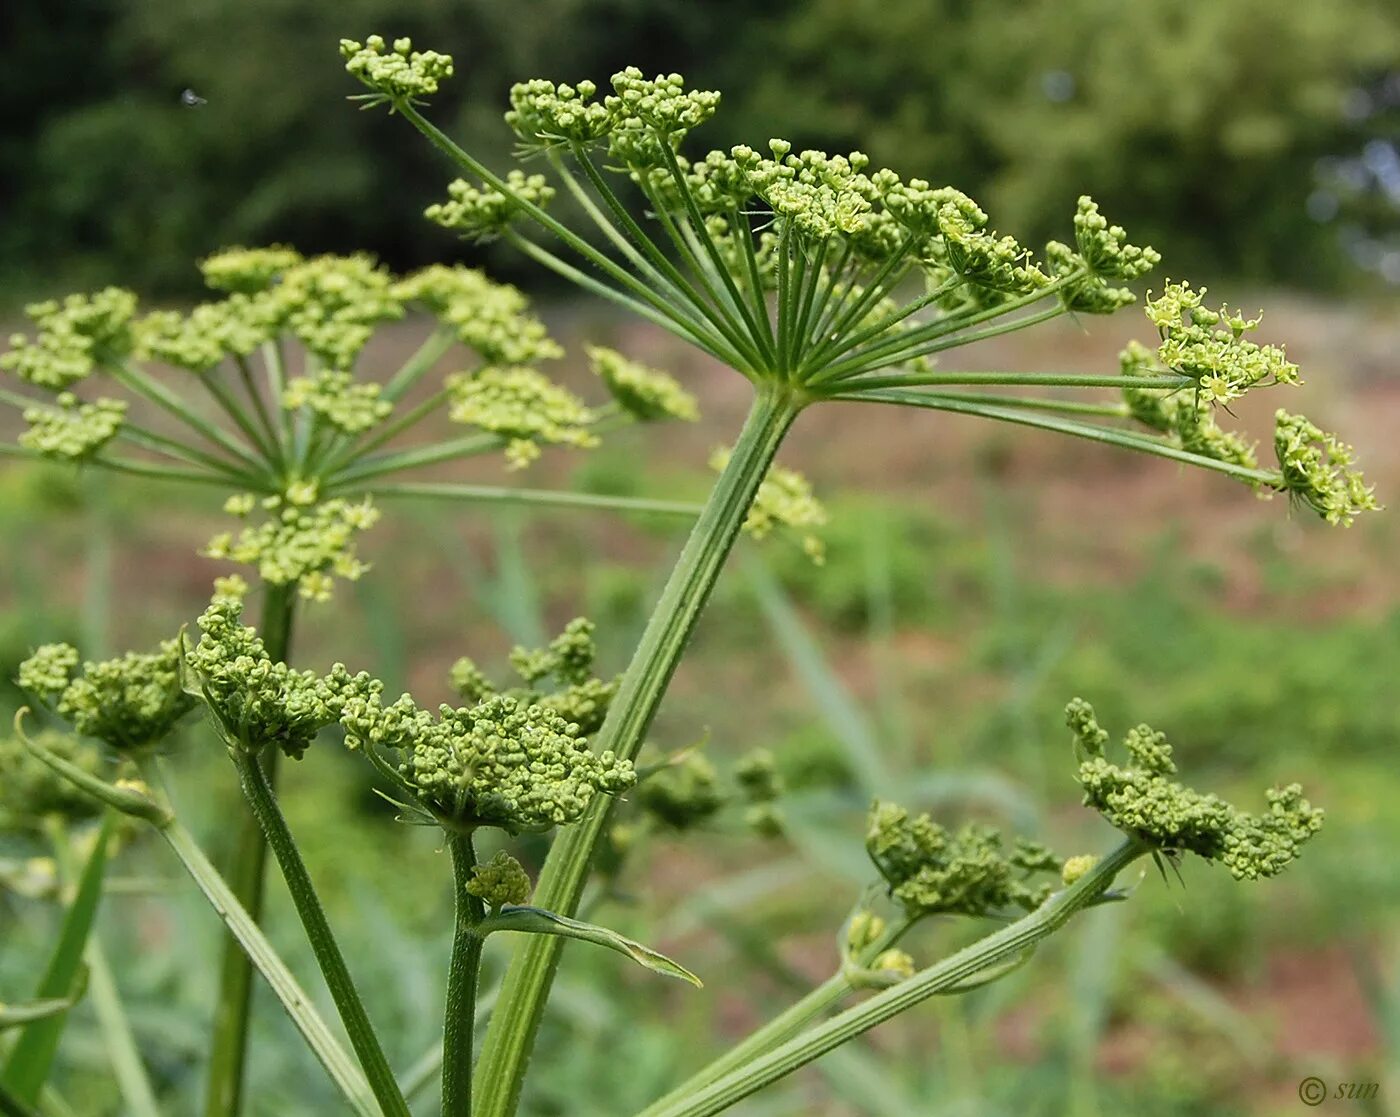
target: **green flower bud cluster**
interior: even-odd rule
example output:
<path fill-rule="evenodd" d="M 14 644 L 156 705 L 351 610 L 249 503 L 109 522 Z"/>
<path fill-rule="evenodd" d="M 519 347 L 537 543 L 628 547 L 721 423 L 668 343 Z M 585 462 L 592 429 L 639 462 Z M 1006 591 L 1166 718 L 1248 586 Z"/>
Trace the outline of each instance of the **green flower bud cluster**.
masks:
<path fill-rule="evenodd" d="M 742 757 L 734 769 L 733 775 L 741 796 L 749 804 L 745 814 L 745 824 L 762 837 L 775 837 L 781 835 L 784 829 L 783 813 L 776 803 L 785 790 L 785 781 L 777 768 L 774 756 L 768 749 L 757 748 Z"/>
<path fill-rule="evenodd" d="M 279 332 L 281 315 L 277 300 L 265 295 L 236 292 L 220 302 L 199 304 L 186 314 L 167 310 L 153 311 L 136 322 L 139 355 L 202 374 L 212 369 L 229 356 L 246 357 Z"/>
<path fill-rule="evenodd" d="M 302 262 L 303 258 L 295 249 L 281 244 L 258 248 L 231 247 L 221 250 L 200 262 L 199 267 L 207 286 L 213 289 L 248 295 L 264 292 L 278 281 L 283 274 Z"/>
<path fill-rule="evenodd" d="M 524 200 L 542 208 L 551 201 L 555 193 L 541 174 L 527 175 L 516 168 L 507 174 L 508 194 L 489 186 L 477 187 L 459 178 L 448 185 L 449 201 L 431 204 L 423 213 L 426 218 L 445 228 L 457 231 L 468 241 L 485 242 L 499 237 L 519 213 L 519 201 Z"/>
<path fill-rule="evenodd" d="M 1161 295 L 1147 302 L 1147 317 L 1158 329 L 1162 341 L 1157 354 L 1163 365 L 1198 382 L 1201 397 L 1209 402 L 1230 403 L 1255 386 L 1299 382 L 1297 366 L 1287 361 L 1282 347 L 1261 346 L 1244 336 L 1257 328 L 1261 318 L 1245 319 L 1239 312 L 1223 306 L 1215 310 L 1202 305 L 1206 289 L 1193 289 L 1189 284 L 1168 282 Z"/>
<path fill-rule="evenodd" d="M 77 650 L 66 644 L 44 645 L 19 667 L 18 685 L 39 697 L 79 734 L 99 740 L 118 750 L 144 750 L 157 744 L 172 732 L 176 724 L 194 705 L 180 686 L 178 641 L 163 641 L 153 653 L 129 653 L 111 660 L 84 663 L 81 676 L 72 677 L 79 659 Z"/>
<path fill-rule="evenodd" d="M 523 706 L 538 705 L 579 726 L 581 734 L 590 734 L 601 726 L 618 685 L 618 679 L 605 681 L 593 675 L 596 648 L 593 637 L 594 625 L 585 618 L 574 618 L 549 645 L 540 649 L 514 648 L 510 655 L 510 663 L 525 685 L 500 689 L 467 657 L 460 658 L 451 669 L 451 684 L 465 702 L 476 703 L 500 695 L 511 698 Z M 541 684 L 552 677 L 556 685 L 553 689 L 544 688 Z"/>
<path fill-rule="evenodd" d="M 50 300 L 29 305 L 24 313 L 39 329 L 33 341 L 21 333 L 10 336 L 11 350 L 0 356 L 0 369 L 13 373 L 18 378 L 39 387 L 60 391 L 86 378 L 99 363 L 123 361 L 132 351 L 133 341 L 131 326 L 137 298 L 127 290 L 111 287 L 91 295 L 73 294 L 60 301 Z"/>
<path fill-rule="evenodd" d="M 876 801 L 869 816 L 866 849 L 892 896 L 911 919 L 934 914 L 956 914 L 980 917 L 1000 914 L 1012 909 L 1033 910 L 1046 899 L 1053 887 L 1048 882 L 1034 883 L 1037 874 L 1060 872 L 1060 862 L 1044 846 L 1021 839 L 1007 852 L 998 830 L 972 823 L 952 834 L 926 814 L 913 817 L 900 805 Z"/>
<path fill-rule="evenodd" d="M 356 503 L 338 498 L 305 508 L 284 497 L 272 496 L 259 502 L 250 494 L 239 494 L 227 503 L 225 509 L 236 515 L 248 515 L 259 504 L 269 512 L 269 518 L 236 534 L 224 532 L 211 539 L 202 552 L 206 557 L 229 560 L 256 566 L 263 580 L 273 585 L 297 584 L 301 595 L 315 601 L 329 601 L 333 587 L 333 575 L 355 581 L 369 568 L 357 558 L 354 537 L 375 524 L 380 514 L 368 498 Z"/>
<path fill-rule="evenodd" d="M 406 302 L 416 302 L 453 329 L 458 340 L 477 353 L 487 365 L 521 365 L 562 356 L 562 349 L 549 337 L 543 324 L 528 312 L 529 300 L 514 286 L 492 282 L 481 271 L 458 266 L 431 265 L 402 279 L 394 288 L 395 295 Z"/>
<path fill-rule="evenodd" d="M 285 271 L 271 295 L 283 312 L 285 325 L 312 354 L 332 369 L 348 369 L 381 322 L 402 317 L 402 304 L 393 296 L 393 280 L 389 272 L 366 253 L 347 256 L 320 256 L 305 261 Z"/>
<path fill-rule="evenodd" d="M 423 809 L 444 825 L 467 830 L 490 825 L 512 832 L 544 830 L 579 820 L 596 794 L 620 794 L 636 783 L 632 765 L 609 752 L 595 756 L 575 725 L 540 705 L 524 705 L 505 695 L 492 696 L 469 708 L 440 707 L 438 717 L 418 707 L 407 693 L 387 707 L 380 700 L 381 685 L 375 684 L 346 697 L 342 719 L 348 747 L 381 754 L 388 749 L 400 753 L 395 778 Z"/>
<path fill-rule="evenodd" d="M 815 564 L 821 565 L 825 560 L 825 546 L 821 538 L 812 530 L 826 525 L 829 519 L 825 508 L 813 494 L 810 483 L 801 473 L 774 464 L 761 484 L 743 526 L 754 539 L 763 540 L 777 527 L 800 532 L 803 549 Z M 720 447 L 713 451 L 709 460 L 710 467 L 718 473 L 728 465 L 730 450 Z"/>
<path fill-rule="evenodd" d="M 1276 414 L 1275 447 L 1283 478 L 1283 484 L 1290 495 L 1304 502 L 1331 524 L 1349 525 L 1358 512 L 1380 509 L 1372 487 L 1366 486 L 1362 474 L 1353 467 L 1355 456 L 1352 448 L 1318 427 L 1306 418 L 1280 409 Z"/>
<path fill-rule="evenodd" d="M 1123 744 L 1129 760 L 1125 766 L 1114 765 L 1103 755 L 1109 735 L 1098 725 L 1091 705 L 1077 698 L 1067 706 L 1066 721 L 1073 732 L 1081 762 L 1077 777 L 1084 791 L 1084 803 L 1097 809 L 1113 826 L 1168 853 L 1189 852 L 1224 865 L 1236 879 L 1254 879 L 1276 875 L 1300 854 L 1301 847 L 1321 828 L 1323 812 L 1307 803 L 1298 784 L 1266 792 L 1268 811 L 1259 815 L 1247 814 L 1215 795 L 1203 794 L 1171 779 L 1177 770 L 1164 735 L 1143 724 L 1128 732 Z"/>
<path fill-rule="evenodd" d="M 522 905 L 528 902 L 532 889 L 529 878 L 520 862 L 504 851 L 499 851 L 487 862 L 473 866 L 471 879 L 465 886 L 468 893 L 481 899 L 494 911 L 506 905 Z"/>
<path fill-rule="evenodd" d="M 77 461 L 89 458 L 114 438 L 122 425 L 127 406 L 123 401 L 101 398 L 91 403 L 81 402 L 72 392 L 62 392 L 55 398 L 55 406 L 35 405 L 25 409 L 23 416 L 30 428 L 18 437 L 19 444 L 47 457 Z"/>
<path fill-rule="evenodd" d="M 357 382 L 349 371 L 323 369 L 313 377 L 298 377 L 287 383 L 283 396 L 283 406 L 290 411 L 305 407 L 335 428 L 349 434 L 361 433 L 384 419 L 393 409 L 393 403 L 381 398 L 382 386 L 376 383 Z"/>
<path fill-rule="evenodd" d="M 347 694 L 367 691 L 371 684 L 368 675 L 350 676 L 343 666 L 336 664 L 329 676 L 321 677 L 310 671 L 297 672 L 284 663 L 272 661 L 255 630 L 241 623 L 243 603 L 234 597 L 216 597 L 197 621 L 202 636 L 185 658 L 190 684 L 204 698 L 227 746 L 254 753 L 273 746 L 295 760 L 301 757 L 321 730 L 339 720 Z"/>
<path fill-rule="evenodd" d="M 587 346 L 586 350 L 594 373 L 602 379 L 612 396 L 627 413 L 642 422 L 669 419 L 693 422 L 700 418 L 697 400 L 667 373 L 631 360 L 614 350 L 599 346 Z"/>
<path fill-rule="evenodd" d="M 450 419 L 492 432 L 508 440 L 507 457 L 511 469 L 523 468 L 539 457 L 539 443 L 569 445 L 581 448 L 595 447 L 599 439 L 588 429 L 597 417 L 580 399 L 533 368 L 486 366 L 474 372 L 452 375 L 445 381 L 451 393 Z"/>
<path fill-rule="evenodd" d="M 651 769 L 639 783 L 634 799 L 643 813 L 661 827 L 675 831 L 687 831 L 708 823 L 723 810 L 736 803 L 746 804 L 744 826 L 765 837 L 777 837 L 784 831 L 782 814 L 776 802 L 786 788 L 771 753 L 763 749 L 754 750 L 740 759 L 726 777 L 698 750 L 690 749 Z"/>
<path fill-rule="evenodd" d="M 453 61 L 450 56 L 433 51 L 413 51 L 410 38 L 397 38 L 390 45 L 379 35 L 370 35 L 363 44 L 349 39 L 340 40 L 340 53 L 346 61 L 346 70 L 374 92 L 371 103 L 387 100 L 392 103 L 415 103 L 419 98 L 436 93 L 440 81 L 453 74 Z"/>
<path fill-rule="evenodd" d="M 45 817 L 57 816 L 68 822 L 79 822 L 92 818 L 101 812 L 102 804 L 34 756 L 17 737 L 0 738 L 0 829 L 37 829 Z M 35 742 L 54 755 L 92 776 L 106 778 L 109 768 L 97 746 L 70 734 L 45 729 L 34 735 Z"/>
<path fill-rule="evenodd" d="M 608 106 L 592 100 L 598 88 L 592 81 L 583 81 L 574 86 L 536 79 L 511 86 L 510 94 L 511 109 L 505 115 L 506 124 L 520 137 L 525 151 L 566 142 L 591 144 L 606 136 L 614 126 L 614 114 Z"/>

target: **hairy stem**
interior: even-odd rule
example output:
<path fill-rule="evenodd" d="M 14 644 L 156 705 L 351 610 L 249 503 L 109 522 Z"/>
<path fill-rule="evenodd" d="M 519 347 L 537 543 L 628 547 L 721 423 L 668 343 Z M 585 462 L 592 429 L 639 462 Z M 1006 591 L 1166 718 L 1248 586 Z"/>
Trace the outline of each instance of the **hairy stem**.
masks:
<path fill-rule="evenodd" d="M 204 1111 L 205 1117 L 232 1117 L 241 1111 L 252 996 L 252 967 L 235 934 L 225 937 L 213 1029 Z M 258 821 L 250 811 L 238 824 L 237 844 L 227 877 L 230 890 L 255 924 L 262 919 L 267 844 Z M 260 632 L 270 659 L 283 662 L 288 656 L 295 609 L 295 585 L 266 586 Z M 276 787 L 276 754 L 269 756 L 265 773 L 270 786 Z"/>
<path fill-rule="evenodd" d="M 716 582 L 772 459 L 801 406 L 791 395 L 770 388 L 757 395 L 730 458 L 684 548 L 648 624 L 598 736 L 597 746 L 629 759 L 635 757 L 696 622 Z M 516 947 L 484 1045 L 478 1078 L 478 1117 L 507 1117 L 515 1112 L 526 1067 L 564 941 L 551 936 L 531 936 Z M 559 834 L 545 863 L 536 892 L 535 904 L 563 916 L 576 912 L 595 847 L 607 824 L 608 806 L 600 797 L 583 821 Z"/>
<path fill-rule="evenodd" d="M 446 835 L 454 876 L 455 917 L 453 941 L 449 969 L 444 1020 L 442 1078 L 442 1117 L 472 1117 L 472 1063 L 476 997 L 483 940 L 477 929 L 485 915 L 482 900 L 467 891 L 476 861 L 470 834 L 453 832 Z"/>
<path fill-rule="evenodd" d="M 231 750 L 244 792 L 266 842 L 277 861 L 310 944 L 355 1053 L 375 1095 L 387 1117 L 409 1117 L 409 1112 L 332 932 L 309 875 L 264 770 L 254 755 L 240 750 Z"/>

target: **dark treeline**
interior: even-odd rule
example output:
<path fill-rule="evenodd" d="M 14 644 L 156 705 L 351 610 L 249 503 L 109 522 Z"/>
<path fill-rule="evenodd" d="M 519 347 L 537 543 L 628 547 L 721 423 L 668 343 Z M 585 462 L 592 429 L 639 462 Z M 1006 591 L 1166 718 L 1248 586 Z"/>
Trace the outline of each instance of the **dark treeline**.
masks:
<path fill-rule="evenodd" d="M 188 293 L 193 259 L 223 244 L 285 241 L 305 251 L 368 249 L 405 268 L 460 251 L 420 215 L 450 176 L 435 154 L 401 120 L 355 111 L 336 47 L 338 38 L 404 34 L 457 57 L 457 75 L 431 110 L 436 119 L 501 165 L 512 139 L 500 120 L 511 82 L 529 77 L 600 80 L 624 64 L 683 72 L 695 84 L 723 90 L 727 104 L 696 141 L 761 146 L 774 134 L 807 146 L 862 150 L 904 174 L 957 184 L 978 198 L 998 226 L 1026 241 L 1066 236 L 1076 195 L 1093 192 L 1109 215 L 1163 250 L 1173 274 L 1191 268 L 1314 287 L 1346 281 L 1358 251 L 1346 217 L 1353 203 L 1373 216 L 1386 186 L 1363 159 L 1344 183 L 1355 204 L 1318 176 L 1385 135 L 1370 94 L 1400 68 L 1400 19 L 1391 0 L 1332 0 L 1318 5 L 1259 0 L 1163 0 L 1153 5 L 1087 0 L 677 0 L 337 0 L 336 4 L 301 0 L 11 0 L 0 13 L 9 64 L 0 71 L 0 257 L 5 292 L 19 296 L 117 280 L 152 293 Z M 509 276 L 516 263 L 503 257 L 491 262 Z"/>

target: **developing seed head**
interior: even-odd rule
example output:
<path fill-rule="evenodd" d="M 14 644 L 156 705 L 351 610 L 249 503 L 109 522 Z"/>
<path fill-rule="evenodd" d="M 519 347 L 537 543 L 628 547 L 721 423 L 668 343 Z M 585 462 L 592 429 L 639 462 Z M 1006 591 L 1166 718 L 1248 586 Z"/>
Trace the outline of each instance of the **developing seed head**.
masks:
<path fill-rule="evenodd" d="M 1353 467 L 1355 456 L 1353 449 L 1305 418 L 1280 409 L 1276 414 L 1275 447 L 1285 489 L 1297 499 L 1305 503 L 1331 524 L 1349 525 L 1358 513 L 1379 508 L 1373 488 L 1366 485 L 1361 472 Z"/>
<path fill-rule="evenodd" d="M 628 359 L 613 349 L 589 345 L 586 350 L 593 370 L 604 382 L 612 396 L 627 412 L 640 421 L 652 421 L 671 418 L 691 422 L 699 420 L 699 409 L 695 397 L 683 389 L 675 379 L 665 372 Z"/>
<path fill-rule="evenodd" d="M 473 373 L 454 374 L 445 381 L 452 395 L 450 418 L 456 422 L 476 426 L 510 440 L 507 455 L 511 468 L 520 468 L 538 456 L 539 444 L 561 444 L 584 448 L 596 446 L 599 439 L 588 429 L 596 420 L 596 415 L 577 397 L 532 368 L 487 366 Z"/>
<path fill-rule="evenodd" d="M 66 644 L 44 645 L 19 667 L 18 684 L 42 699 L 79 734 L 100 740 L 119 751 L 145 750 L 165 739 L 194 704 L 180 687 L 178 642 L 162 641 L 154 653 L 131 653 L 102 662 L 85 662 L 81 676 L 73 677 L 78 658 L 76 650 Z"/>
<path fill-rule="evenodd" d="M 264 522 L 242 529 L 237 535 L 227 532 L 214 537 L 201 552 L 207 557 L 228 560 L 256 566 L 263 580 L 273 585 L 297 584 L 301 595 L 317 602 L 330 599 L 334 576 L 356 581 L 368 568 L 356 554 L 355 536 L 378 522 L 379 514 L 368 497 L 357 503 L 338 498 L 307 507 L 273 496 L 262 502 L 270 514 Z M 233 499 L 226 508 L 244 514 L 253 508 L 244 495 Z"/>
<path fill-rule="evenodd" d="M 132 353 L 133 341 L 131 326 L 137 303 L 135 294 L 113 286 L 91 295 L 74 294 L 62 299 L 29 304 L 24 311 L 39 331 L 32 341 L 22 333 L 10 336 L 11 349 L 0 356 L 0 368 L 36 386 L 60 392 L 88 376 L 98 364 L 119 363 Z"/>
<path fill-rule="evenodd" d="M 470 708 L 441 707 L 437 717 L 417 707 L 408 694 L 386 707 L 375 692 L 360 692 L 346 698 L 341 719 L 349 748 L 398 752 L 397 774 L 402 785 L 424 809 L 445 825 L 465 830 L 492 825 L 511 832 L 544 830 L 578 821 L 596 793 L 619 794 L 636 783 L 632 765 L 610 753 L 594 755 L 577 727 L 540 705 L 525 706 L 505 695 L 492 696 Z"/>
<path fill-rule="evenodd" d="M 311 671 L 298 672 L 281 662 L 273 662 L 256 630 L 241 623 L 243 602 L 231 596 L 215 597 L 197 622 L 202 636 L 185 658 L 190 687 L 202 696 L 227 746 L 255 753 L 274 746 L 293 759 L 300 758 L 322 728 L 338 721 L 346 695 L 367 688 L 370 682 L 368 675 L 351 676 L 338 664 L 327 677 L 319 677 Z"/>
<path fill-rule="evenodd" d="M 101 814 L 104 805 L 41 761 L 16 737 L 0 738 L 0 829 L 21 830 L 39 830 L 46 818 L 57 817 L 67 823 L 79 823 Z M 91 775 L 106 778 L 109 766 L 96 746 L 71 734 L 45 730 L 33 735 L 35 744 Z"/>
<path fill-rule="evenodd" d="M 415 104 L 422 98 L 437 92 L 440 81 L 453 75 L 453 62 L 451 56 L 432 51 L 413 51 L 410 38 L 399 38 L 389 44 L 379 35 L 370 35 L 363 44 L 346 38 L 340 41 L 341 56 L 346 60 L 346 70 L 376 94 L 368 103 Z"/>
<path fill-rule="evenodd" d="M 127 406 L 123 401 L 101 398 L 91 403 L 85 403 L 69 392 L 61 392 L 51 405 L 36 404 L 24 410 L 23 417 L 30 427 L 18 437 L 20 445 L 53 459 L 76 461 L 88 460 L 116 436 L 121 427 Z"/>
<path fill-rule="evenodd" d="M 1123 744 L 1129 760 L 1123 767 L 1111 763 L 1103 753 L 1107 734 L 1099 727 L 1090 705 L 1076 698 L 1067 709 L 1067 721 L 1076 738 L 1081 760 L 1078 775 L 1086 804 L 1095 808 L 1115 827 L 1166 852 L 1187 851 L 1224 865 L 1237 880 L 1274 876 L 1299 855 L 1302 846 L 1320 829 L 1324 812 L 1309 805 L 1296 784 L 1266 792 L 1268 810 L 1259 816 L 1243 812 L 1217 796 L 1200 793 L 1170 778 L 1177 771 L 1164 736 L 1144 724 L 1130 731 Z"/>
<path fill-rule="evenodd" d="M 987 916 L 1013 909 L 1033 910 L 1050 894 L 1049 883 L 1031 883 L 1040 872 L 1059 872 L 1059 862 L 1042 847 L 1026 843 L 1006 852 L 999 831 L 976 824 L 968 824 L 954 835 L 925 814 L 912 818 L 904 807 L 877 800 L 870 814 L 866 842 L 867 851 L 893 897 L 911 918 L 938 913 Z"/>
<path fill-rule="evenodd" d="M 528 903 L 532 889 L 530 880 L 520 862 L 504 851 L 499 851 L 486 863 L 472 866 L 472 878 L 466 885 L 466 892 L 482 899 L 491 909 L 498 909 L 505 905 L 520 905 Z"/>

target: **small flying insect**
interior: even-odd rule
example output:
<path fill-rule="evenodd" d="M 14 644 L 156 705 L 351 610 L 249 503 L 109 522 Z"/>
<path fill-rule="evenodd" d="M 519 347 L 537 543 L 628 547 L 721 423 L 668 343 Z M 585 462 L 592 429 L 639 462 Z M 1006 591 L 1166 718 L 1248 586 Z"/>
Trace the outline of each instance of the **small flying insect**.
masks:
<path fill-rule="evenodd" d="M 187 88 L 180 94 L 180 99 L 182 104 L 187 107 L 198 107 L 207 104 L 207 100 L 195 93 L 192 89 Z"/>

